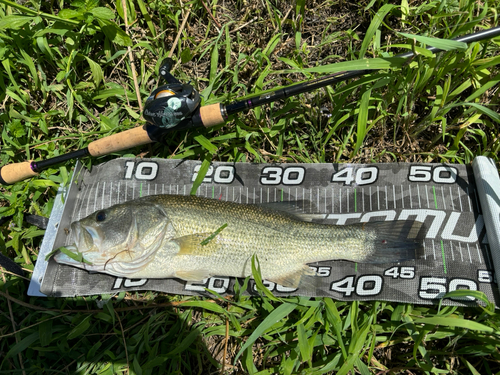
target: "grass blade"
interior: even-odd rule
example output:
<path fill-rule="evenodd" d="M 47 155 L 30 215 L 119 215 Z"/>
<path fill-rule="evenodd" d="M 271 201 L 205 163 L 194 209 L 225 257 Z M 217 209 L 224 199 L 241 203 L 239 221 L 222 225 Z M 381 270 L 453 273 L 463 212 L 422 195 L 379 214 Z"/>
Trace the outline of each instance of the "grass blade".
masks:
<path fill-rule="evenodd" d="M 386 15 L 394 8 L 397 6 L 390 4 L 384 4 L 374 16 L 366 33 L 365 34 L 359 53 L 358 58 L 362 59 L 365 55 L 369 45 L 371 43 L 372 39 Z"/>
<path fill-rule="evenodd" d="M 246 341 L 236 356 L 234 362 L 236 363 L 241 355 L 245 350 L 253 345 L 255 341 L 267 331 L 275 324 L 282 319 L 291 313 L 298 306 L 290 303 L 283 303 L 276 308 L 263 320 Z"/>
<path fill-rule="evenodd" d="M 211 163 L 212 157 L 210 154 L 206 154 L 208 155 L 205 155 L 204 159 L 201 165 L 196 178 L 191 189 L 190 194 L 191 195 L 196 195 L 197 190 L 203 181 L 209 168 Z"/>
<path fill-rule="evenodd" d="M 361 99 L 359 107 L 359 111 L 357 123 L 356 142 L 352 156 L 352 157 L 356 156 L 359 150 L 360 150 L 367 135 L 367 127 L 369 107 L 369 102 L 371 94 L 371 89 L 364 92 Z"/>
<path fill-rule="evenodd" d="M 309 363 L 309 367 L 311 367 L 311 353 L 312 349 L 309 345 L 308 339 L 307 338 L 307 334 L 304 326 L 301 322 L 297 327 L 297 331 L 298 341 L 300 351 L 302 362 L 307 362 Z"/>
<path fill-rule="evenodd" d="M 468 320 L 462 318 L 440 317 L 431 317 L 427 318 L 414 319 L 414 324 L 422 324 L 437 325 L 449 327 L 458 327 L 478 331 L 482 331 L 490 333 L 499 333 L 492 328 L 480 323 L 474 321 Z"/>
<path fill-rule="evenodd" d="M 387 58 L 383 58 L 363 59 L 350 61 L 346 61 L 333 64 L 327 64 L 311 68 L 282 70 L 273 72 L 271 73 L 277 74 L 302 73 L 334 73 L 346 71 L 365 70 L 395 69 L 401 68 L 407 61 L 405 58 L 389 57 Z"/>
<path fill-rule="evenodd" d="M 455 50 L 464 51 L 468 48 L 467 43 L 451 40 L 447 40 L 416 35 L 405 33 L 397 33 L 403 36 L 412 40 L 415 40 L 423 44 L 437 48 L 444 51 L 450 51 Z"/>
<path fill-rule="evenodd" d="M 500 124 L 500 114 L 480 104 L 476 103 L 469 103 L 465 102 L 463 103 L 459 103 L 451 105 L 451 107 L 467 106 L 472 107 L 476 109 L 480 112 L 490 117 L 491 119 Z"/>
<path fill-rule="evenodd" d="M 259 291 L 263 292 L 266 297 L 273 301 L 278 301 L 278 300 L 272 293 L 264 284 L 262 279 L 261 272 L 260 264 L 257 256 L 254 254 L 251 259 L 252 263 L 252 275 L 254 279 L 258 291 Z M 264 301 L 265 305 L 270 307 L 271 305 L 266 301 Z"/>

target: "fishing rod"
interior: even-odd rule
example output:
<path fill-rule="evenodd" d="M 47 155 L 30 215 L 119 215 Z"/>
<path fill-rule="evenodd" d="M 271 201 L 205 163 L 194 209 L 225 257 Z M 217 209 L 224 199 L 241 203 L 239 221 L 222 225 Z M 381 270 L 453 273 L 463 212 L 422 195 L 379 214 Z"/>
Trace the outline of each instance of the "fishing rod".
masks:
<path fill-rule="evenodd" d="M 128 149 L 133 147 L 160 141 L 168 131 L 202 127 L 209 127 L 225 123 L 230 116 L 247 110 L 343 81 L 370 73 L 376 69 L 369 69 L 339 72 L 308 81 L 261 94 L 257 96 L 224 104 L 218 103 L 204 106 L 200 106 L 201 100 L 199 94 L 191 85 L 182 83 L 171 74 L 172 60 L 167 58 L 159 68 L 160 76 L 168 83 L 155 89 L 147 99 L 144 107 L 143 116 L 147 122 L 144 126 L 131 129 L 93 141 L 87 147 L 57 157 L 39 161 L 31 161 L 9 164 L 0 168 L 0 184 L 12 184 L 37 175 L 46 168 L 74 159 L 89 156 L 96 157 Z M 500 35 L 500 26 L 452 39 L 459 42 L 470 43 L 493 38 Z M 401 58 L 410 58 L 414 56 L 414 52 L 407 52 L 394 56 Z M 444 51 L 435 47 L 429 47 L 428 50 L 434 53 Z"/>

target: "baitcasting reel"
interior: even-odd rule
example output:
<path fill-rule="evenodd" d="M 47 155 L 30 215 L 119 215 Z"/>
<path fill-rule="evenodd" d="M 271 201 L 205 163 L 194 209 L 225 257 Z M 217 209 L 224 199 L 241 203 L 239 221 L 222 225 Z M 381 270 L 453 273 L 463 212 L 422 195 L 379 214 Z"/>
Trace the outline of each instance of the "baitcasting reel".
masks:
<path fill-rule="evenodd" d="M 168 58 L 163 61 L 159 70 L 161 77 L 165 79 L 168 84 L 159 87 L 153 91 L 146 101 L 143 115 L 148 123 L 164 130 L 175 128 L 177 129 L 199 125 L 193 123 L 192 117 L 196 109 L 199 107 L 201 99 L 199 94 L 191 85 L 182 83 L 178 80 L 169 72 L 173 64 L 172 59 Z"/>

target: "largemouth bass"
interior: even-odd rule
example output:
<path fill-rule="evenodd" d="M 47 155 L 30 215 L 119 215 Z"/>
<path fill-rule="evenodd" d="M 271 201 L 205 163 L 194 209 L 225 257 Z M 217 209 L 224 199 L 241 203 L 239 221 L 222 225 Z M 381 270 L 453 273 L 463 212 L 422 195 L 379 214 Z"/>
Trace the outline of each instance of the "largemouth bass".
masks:
<path fill-rule="evenodd" d="M 321 224 L 299 220 L 301 215 L 257 205 L 239 204 L 193 196 L 158 195 L 141 198 L 98 211 L 79 221 L 72 223 L 71 229 L 75 244 L 67 249 L 82 254 L 86 262 L 77 261 L 61 252 L 55 254 L 55 260 L 60 263 L 121 277 L 134 278 L 178 278 L 191 281 L 198 281 L 211 276 L 247 277 L 252 275 L 252 257 L 256 254 L 263 278 L 288 287 L 298 287 L 302 275 L 312 275 L 308 263 L 329 260 L 345 260 L 364 263 L 390 263 L 415 259 L 423 252 L 422 238 L 417 235 L 423 223 L 406 221 L 372 222 L 342 226 Z"/>

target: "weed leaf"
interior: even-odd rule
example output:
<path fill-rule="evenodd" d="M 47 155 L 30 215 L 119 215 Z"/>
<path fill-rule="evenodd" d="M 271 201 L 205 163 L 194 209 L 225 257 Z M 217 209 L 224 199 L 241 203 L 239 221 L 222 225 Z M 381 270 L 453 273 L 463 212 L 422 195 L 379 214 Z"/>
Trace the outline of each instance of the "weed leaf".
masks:
<path fill-rule="evenodd" d="M 25 24 L 33 20 L 33 17 L 28 16 L 14 15 L 10 15 L 0 18 L 0 30 L 9 29 L 17 30 L 18 29 L 22 28 Z"/>
<path fill-rule="evenodd" d="M 97 18 L 103 20 L 112 20 L 115 16 L 114 12 L 110 9 L 105 7 L 97 7 L 90 10 L 90 12 Z"/>
<path fill-rule="evenodd" d="M 3 361 L 2 360 L 2 365 L 3 367 L 3 362 L 9 358 L 13 357 L 17 355 L 22 352 L 29 347 L 39 339 L 39 332 L 37 331 L 25 337 L 19 342 L 14 345 L 6 354 Z"/>
<path fill-rule="evenodd" d="M 120 28 L 114 23 L 108 20 L 99 19 L 99 23 L 101 24 L 101 28 L 105 35 L 113 42 L 121 46 L 132 46 L 132 41 L 128 35 Z"/>

